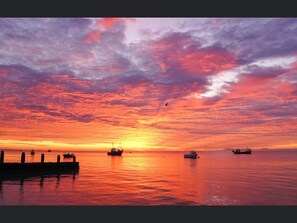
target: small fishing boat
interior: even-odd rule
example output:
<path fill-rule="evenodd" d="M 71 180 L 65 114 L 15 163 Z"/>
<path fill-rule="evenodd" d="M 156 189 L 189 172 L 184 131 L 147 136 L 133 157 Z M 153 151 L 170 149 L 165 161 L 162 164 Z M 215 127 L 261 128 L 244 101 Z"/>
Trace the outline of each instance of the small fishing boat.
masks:
<path fill-rule="evenodd" d="M 123 152 L 123 149 L 114 147 L 112 145 L 111 151 L 107 152 L 107 155 L 116 156 L 121 156 Z"/>
<path fill-rule="evenodd" d="M 35 150 L 31 150 L 30 154 L 31 152 L 31 155 L 33 155 L 35 154 Z"/>
<path fill-rule="evenodd" d="M 192 151 L 189 152 L 191 153 L 184 154 L 184 158 L 190 158 L 194 159 L 199 158 L 199 157 L 197 153 L 197 152 L 192 150 Z"/>
<path fill-rule="evenodd" d="M 71 158 L 75 157 L 75 154 L 71 153 L 67 153 L 63 154 L 63 157 L 66 158 Z"/>
<path fill-rule="evenodd" d="M 246 149 L 236 149 L 231 151 L 235 154 L 251 154 L 252 152 L 252 150 L 248 148 Z"/>

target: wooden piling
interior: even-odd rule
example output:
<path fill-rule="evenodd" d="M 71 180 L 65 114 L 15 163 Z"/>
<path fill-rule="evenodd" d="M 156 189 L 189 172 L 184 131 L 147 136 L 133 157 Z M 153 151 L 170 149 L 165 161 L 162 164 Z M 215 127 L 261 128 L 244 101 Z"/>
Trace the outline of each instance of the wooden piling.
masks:
<path fill-rule="evenodd" d="M 73 161 L 75 164 L 76 160 L 76 156 L 73 156 Z"/>
<path fill-rule="evenodd" d="M 60 163 L 60 155 L 57 155 L 57 163 Z"/>
<path fill-rule="evenodd" d="M 21 157 L 21 163 L 25 163 L 25 152 L 22 152 Z"/>
<path fill-rule="evenodd" d="M 42 152 L 41 157 L 41 163 L 44 163 L 44 154 Z"/>
<path fill-rule="evenodd" d="M 4 163 L 4 151 L 1 151 L 0 162 L 0 164 Z"/>

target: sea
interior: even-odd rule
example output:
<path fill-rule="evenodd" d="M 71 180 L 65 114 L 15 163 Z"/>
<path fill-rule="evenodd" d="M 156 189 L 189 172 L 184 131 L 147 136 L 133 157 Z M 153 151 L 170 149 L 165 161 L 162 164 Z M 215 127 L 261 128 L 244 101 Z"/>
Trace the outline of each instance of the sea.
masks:
<path fill-rule="evenodd" d="M 107 206 L 229 206 L 236 206 L 297 205 L 297 150 L 253 150 L 251 155 L 246 154 L 234 155 L 231 150 L 211 151 L 198 151 L 199 159 L 184 159 L 184 151 L 130 151 L 124 150 L 122 156 L 108 156 L 106 151 L 74 151 L 80 167 L 78 172 L 70 173 L 7 179 L 0 176 L 0 206 L 22 205 L 53 206 L 59 205 L 68 206 L 78 205 Z M 26 162 L 40 162 L 41 153 L 45 154 L 45 162 L 56 162 L 57 155 L 61 155 L 61 162 L 72 162 L 72 158 L 63 160 L 62 151 L 55 151 L 49 152 L 36 150 L 35 155 L 30 155 L 30 151 L 26 151 Z M 21 151 L 16 151 L 5 150 L 4 162 L 21 162 Z"/>

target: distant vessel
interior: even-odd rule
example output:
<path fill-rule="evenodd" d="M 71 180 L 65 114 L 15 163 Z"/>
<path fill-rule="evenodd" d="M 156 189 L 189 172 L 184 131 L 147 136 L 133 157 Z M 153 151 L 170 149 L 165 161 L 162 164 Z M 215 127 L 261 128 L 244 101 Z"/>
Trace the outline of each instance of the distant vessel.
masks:
<path fill-rule="evenodd" d="M 67 153 L 63 154 L 63 157 L 66 158 L 71 158 L 75 157 L 75 154 L 71 153 Z"/>
<path fill-rule="evenodd" d="M 30 155 L 32 155 L 36 154 L 35 153 L 34 149 L 33 151 L 32 149 L 30 153 L 32 154 Z"/>
<path fill-rule="evenodd" d="M 190 158 L 194 159 L 199 158 L 199 157 L 196 151 L 190 151 L 190 153 L 184 154 L 184 158 Z"/>
<path fill-rule="evenodd" d="M 107 155 L 116 156 L 121 156 L 123 151 L 124 150 L 120 148 L 116 148 L 112 146 L 111 151 L 107 152 Z"/>
<path fill-rule="evenodd" d="M 251 154 L 252 152 L 252 150 L 248 148 L 246 149 L 236 149 L 231 151 L 235 154 Z"/>
<path fill-rule="evenodd" d="M 50 148 L 48 151 L 49 152 L 51 152 Z"/>

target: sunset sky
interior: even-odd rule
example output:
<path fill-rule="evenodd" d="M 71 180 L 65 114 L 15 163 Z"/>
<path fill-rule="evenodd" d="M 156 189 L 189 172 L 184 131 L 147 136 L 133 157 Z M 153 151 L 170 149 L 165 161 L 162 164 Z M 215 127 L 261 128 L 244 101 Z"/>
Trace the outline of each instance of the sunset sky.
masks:
<path fill-rule="evenodd" d="M 238 147 L 265 148 L 277 149 L 297 148 L 297 18 L 0 18 L 0 148 L 11 148 L 109 150 L 112 144 L 117 145 L 121 144 L 124 149 L 139 150 L 213 150 Z"/>

